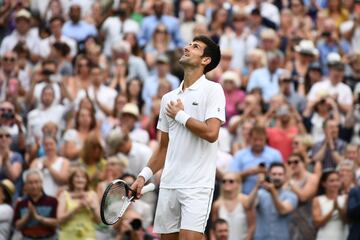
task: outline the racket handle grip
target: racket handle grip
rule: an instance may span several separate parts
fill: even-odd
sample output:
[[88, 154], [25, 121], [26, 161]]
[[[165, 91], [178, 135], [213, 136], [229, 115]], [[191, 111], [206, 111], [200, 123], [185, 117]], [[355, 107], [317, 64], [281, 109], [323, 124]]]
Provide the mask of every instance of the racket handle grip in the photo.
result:
[[141, 193], [142, 194], [144, 194], [151, 191], [155, 190], [155, 185], [152, 183], [150, 183], [148, 184], [142, 188]]

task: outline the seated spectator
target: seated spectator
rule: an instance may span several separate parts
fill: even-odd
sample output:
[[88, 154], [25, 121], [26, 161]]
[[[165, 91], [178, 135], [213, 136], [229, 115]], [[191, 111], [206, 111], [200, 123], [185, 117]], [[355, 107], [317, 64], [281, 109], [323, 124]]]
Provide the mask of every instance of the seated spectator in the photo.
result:
[[87, 137], [84, 142], [83, 146], [80, 153], [80, 161], [84, 166], [87, 174], [90, 180], [89, 185], [90, 189], [95, 190], [98, 183], [103, 180], [103, 172], [106, 165], [106, 161], [104, 157], [105, 153], [100, 138], [95, 132], [91, 132]]
[[78, 159], [84, 142], [91, 132], [96, 129], [96, 121], [95, 116], [89, 109], [85, 108], [80, 108], [77, 112], [75, 116], [75, 124], [74, 128], [69, 129], [64, 133], [63, 140], [64, 142], [62, 146], [62, 155], [72, 161], [76, 161]]
[[14, 214], [14, 211], [12, 207], [12, 197], [15, 192], [15, 187], [13, 183], [9, 180], [7, 179], [3, 179], [5, 180], [0, 181], [0, 230], [1, 228], [0, 235], [0, 239], [10, 239], [12, 227], [11, 228]]
[[290, 235], [290, 239], [295, 240], [310, 239], [314, 239], [316, 235], [316, 230], [313, 225], [312, 218], [311, 206], [313, 197], [316, 195], [319, 180], [318, 176], [306, 170], [306, 163], [304, 157], [298, 153], [294, 153], [289, 156], [288, 163], [288, 169], [290, 178], [289, 182], [289, 186], [292, 192], [293, 192], [297, 195], [299, 204], [297, 208], [294, 211], [291, 216], [291, 220], [289, 224]]
[[111, 115], [107, 117], [104, 121], [101, 122], [101, 130], [102, 136], [106, 136], [109, 132], [109, 131], [115, 127], [120, 125], [120, 120], [119, 118], [122, 110], [127, 103], [128, 103], [126, 94], [124, 93], [120, 93], [116, 96], [115, 100], [114, 107]]
[[214, 222], [219, 218], [226, 220], [228, 224], [229, 240], [241, 240], [252, 239], [254, 233], [255, 227], [255, 223], [253, 218], [251, 218], [251, 210], [252, 212], [251, 204], [248, 200], [248, 196], [241, 193], [239, 195], [239, 190], [241, 187], [241, 181], [237, 174], [231, 173], [226, 173], [223, 175], [222, 182], [221, 193], [219, 199], [213, 203], [212, 214], [212, 218]]
[[355, 181], [356, 185], [359, 185], [360, 183], [360, 149], [359, 145], [353, 144], [347, 144], [345, 149], [344, 158], [345, 159], [347, 159], [353, 161], [355, 170]]
[[223, 219], [216, 219], [213, 223], [213, 231], [215, 238], [215, 240], [228, 240], [229, 238], [229, 227], [227, 221]]
[[316, 238], [317, 240], [326, 239], [341, 240], [346, 239], [348, 232], [348, 227], [346, 223], [346, 195], [340, 195], [339, 191], [341, 186], [340, 183], [339, 173], [333, 170], [326, 170], [323, 174], [320, 180], [320, 187], [324, 189], [322, 195], [318, 196], [313, 200], [312, 211], [313, 219], [315, 227], [318, 229]]
[[57, 139], [53, 136], [45, 136], [43, 142], [45, 149], [45, 156], [40, 158], [35, 159], [30, 166], [31, 169], [36, 169], [42, 172], [43, 176], [43, 181], [44, 191], [47, 195], [55, 197], [58, 193], [59, 188], [67, 183], [69, 175], [69, 169], [70, 165], [69, 161], [65, 158], [58, 156], [57, 151]]
[[127, 101], [127, 102], [131, 103], [136, 104], [138, 108], [140, 113], [143, 112], [143, 108], [145, 103], [143, 97], [142, 99], [143, 86], [143, 82], [138, 78], [132, 78], [134, 79], [130, 79], [127, 83], [126, 89]]
[[76, 167], [70, 175], [68, 183], [69, 189], [61, 193], [59, 197], [59, 204], [57, 209], [57, 213], [60, 225], [59, 240], [65, 240], [72, 239], [76, 240], [89, 239], [95, 239], [95, 224], [100, 222], [100, 207], [96, 193], [90, 189], [90, 179], [84, 168]]
[[249, 194], [255, 186], [256, 184], [257, 175], [266, 173], [266, 167], [269, 167], [272, 163], [277, 162], [284, 162], [279, 151], [266, 145], [266, 131], [263, 127], [255, 126], [250, 130], [250, 146], [239, 151], [235, 155], [230, 169], [235, 172], [239, 172], [243, 181], [243, 188], [241, 189], [242, 193]]
[[346, 143], [338, 137], [339, 133], [339, 128], [336, 121], [332, 119], [326, 119], [323, 125], [323, 128], [325, 132], [325, 139], [322, 141], [316, 143], [313, 148], [312, 155], [313, 160], [321, 162], [322, 166], [322, 169], [335, 168], [342, 159], [342, 155], [345, 149]]
[[131, 140], [130, 135], [118, 128], [116, 128], [109, 132], [107, 139], [107, 144], [109, 147], [110, 152], [110, 156], [120, 153], [124, 154], [128, 159], [128, 166], [125, 171], [126, 172], [135, 175], [135, 176], [139, 174], [143, 167], [145, 167], [152, 154], [152, 150], [148, 146]]
[[120, 113], [119, 118], [119, 125], [122, 129], [124, 131], [128, 133], [132, 141], [138, 142], [144, 144], [148, 144], [149, 142], [149, 136], [148, 132], [143, 129], [139, 126], [140, 114], [138, 108], [136, 104], [130, 103], [125, 104], [125, 105]]
[[57, 225], [58, 223], [56, 210], [58, 206], [58, 201], [53, 197], [49, 196], [44, 193], [43, 178], [42, 173], [38, 170], [28, 170], [22, 175], [25, 183], [24, 190], [26, 194], [25, 198], [17, 202], [15, 207], [14, 224], [17, 230], [21, 231], [22, 235], [25, 239], [33, 240], [41, 238], [48, 239], [57, 239], [56, 232]]
[[0, 130], [0, 156], [1, 160], [0, 173], [0, 180], [6, 179], [10, 179], [14, 183], [16, 187], [16, 194], [14, 195], [14, 199], [21, 195], [22, 183], [21, 179], [21, 175], [23, 168], [24, 161], [22, 156], [18, 152], [14, 152], [10, 150], [11, 140], [11, 136], [8, 130], [2, 127]]
[[[267, 179], [257, 183], [255, 187], [255, 194], [250, 195], [250, 202], [254, 202], [256, 196], [256, 201], [255, 205], [256, 209], [256, 223], [255, 240], [259, 240], [266, 239], [271, 240], [284, 239], [290, 239], [289, 230], [289, 225], [291, 217], [291, 213], [297, 208], [298, 202], [297, 196], [291, 191], [287, 190], [284, 186], [286, 183], [286, 169], [284, 164], [275, 162], [271, 164], [268, 171], [269, 177], [269, 182]], [[259, 189], [260, 184], [262, 188]]]
[[306, 98], [303, 96], [299, 94], [293, 89], [294, 81], [289, 72], [285, 71], [284, 72], [279, 78], [279, 93], [283, 95], [287, 100], [299, 113], [303, 112], [304, 109], [306, 105]]
[[118, 94], [123, 93], [123, 94], [126, 93], [126, 84], [128, 80], [127, 78], [127, 74], [128, 70], [124, 60], [120, 58], [115, 61], [115, 62], [113, 71], [111, 72], [112, 76], [112, 78], [110, 81], [109, 86], [117, 91]]

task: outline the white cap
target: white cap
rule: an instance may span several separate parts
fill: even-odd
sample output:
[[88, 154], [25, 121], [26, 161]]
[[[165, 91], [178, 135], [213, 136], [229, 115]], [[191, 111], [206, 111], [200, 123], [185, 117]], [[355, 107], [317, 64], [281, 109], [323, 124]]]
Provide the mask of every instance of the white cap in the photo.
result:
[[227, 71], [223, 73], [221, 77], [221, 83], [224, 83], [224, 81], [231, 81], [237, 86], [235, 87], [240, 87], [241, 83], [241, 80], [238, 73], [234, 71]]

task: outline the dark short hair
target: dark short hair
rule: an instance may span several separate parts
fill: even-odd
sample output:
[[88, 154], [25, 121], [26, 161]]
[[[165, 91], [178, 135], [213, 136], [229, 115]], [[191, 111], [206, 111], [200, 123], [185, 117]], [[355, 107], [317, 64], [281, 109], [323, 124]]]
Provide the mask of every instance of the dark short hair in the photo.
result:
[[256, 134], [261, 135], [267, 136], [266, 130], [265, 128], [261, 126], [257, 126], [255, 125], [250, 131], [250, 136], [252, 136]]
[[215, 220], [213, 224], [213, 228], [216, 229], [217, 225], [225, 224], [228, 225], [228, 223], [225, 219], [219, 218]]
[[198, 41], [203, 43], [207, 46], [204, 49], [203, 53], [203, 57], [209, 57], [211, 58], [211, 62], [204, 68], [204, 74], [212, 70], [219, 64], [221, 56], [220, 48], [219, 47], [216, 43], [206, 36], [202, 35], [201, 35], [194, 38], [193, 41]]
[[286, 170], [284, 163], [280, 162], [273, 162], [272, 164], [271, 162], [269, 169], [269, 173], [272, 169], [272, 168], [276, 167], [280, 167], [284, 169], [285, 172]]
[[54, 22], [55, 21], [59, 21], [63, 24], [65, 21], [63, 17], [59, 16], [53, 16], [55, 17], [51, 17], [49, 21], [50, 24]]

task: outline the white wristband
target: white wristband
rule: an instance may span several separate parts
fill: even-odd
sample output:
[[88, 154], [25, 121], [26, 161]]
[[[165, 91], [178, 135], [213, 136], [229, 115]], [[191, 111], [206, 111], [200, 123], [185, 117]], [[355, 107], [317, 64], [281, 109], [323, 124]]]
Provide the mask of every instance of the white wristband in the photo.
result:
[[184, 127], [187, 121], [190, 117], [189, 115], [182, 110], [178, 111], [178, 112], [175, 117], [175, 120], [180, 123], [181, 123]]
[[138, 176], [142, 176], [145, 180], [146, 183], [153, 175], [153, 174], [152, 170], [148, 167], [144, 167], [141, 172], [140, 172]]

